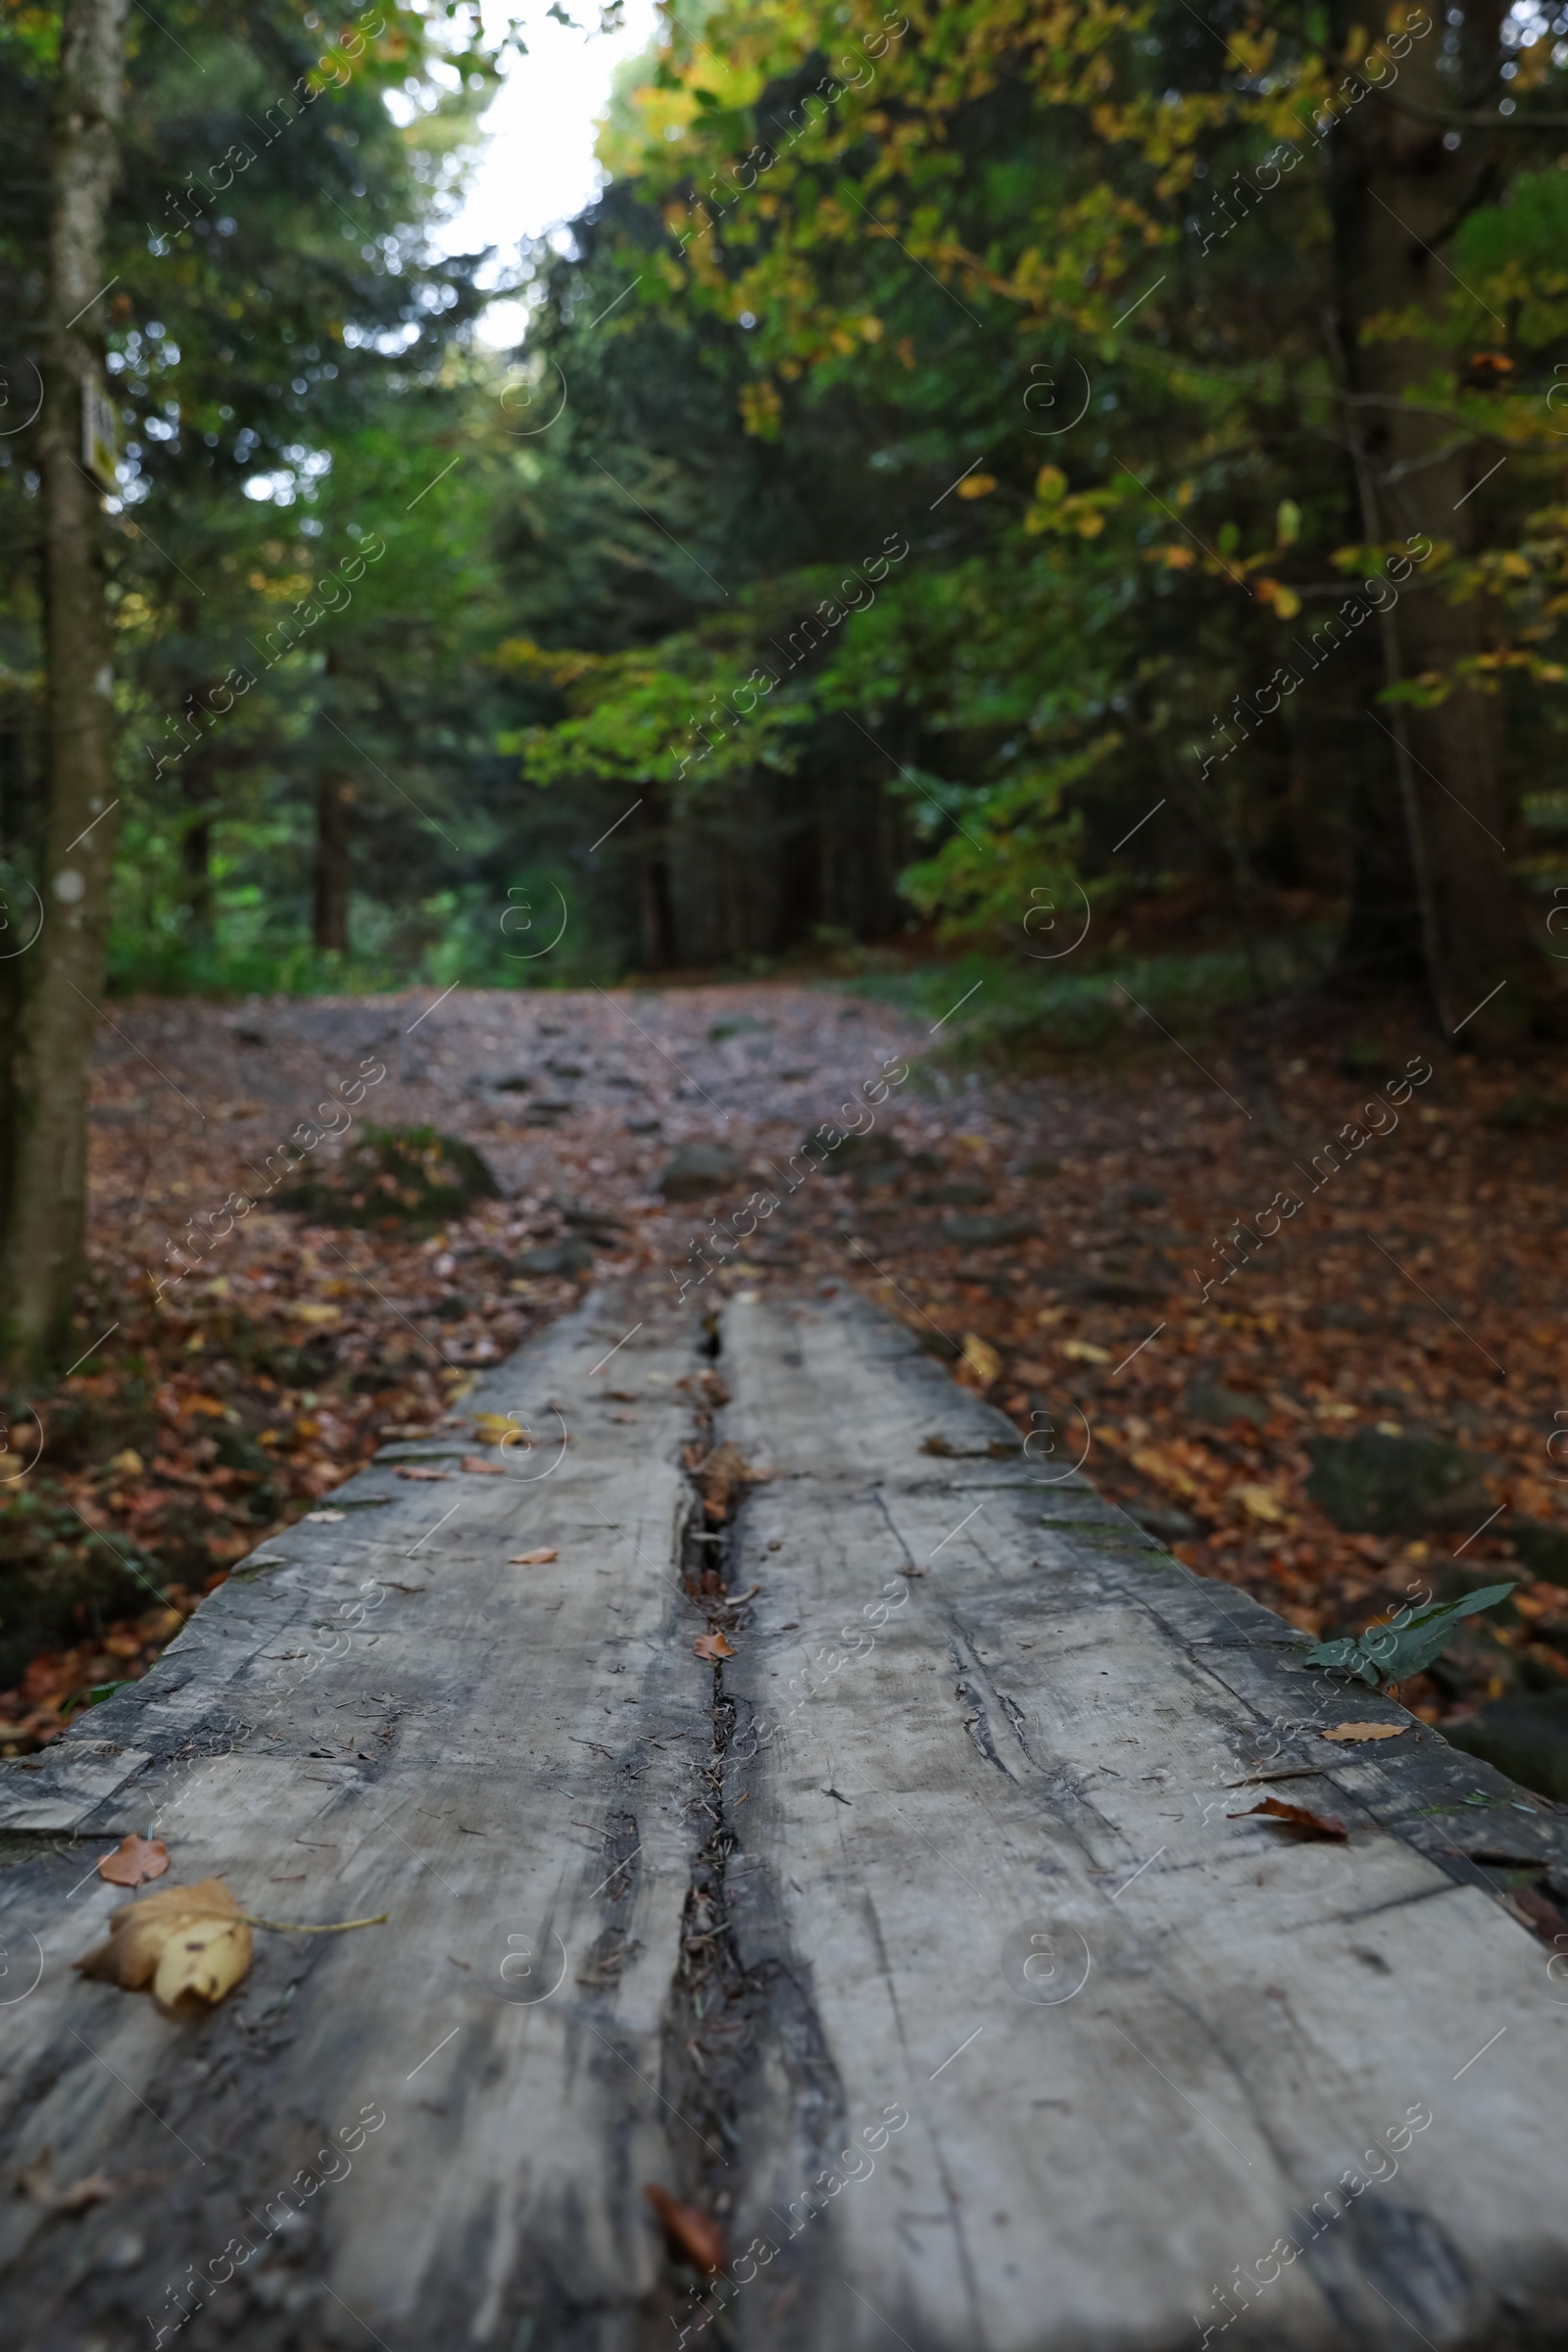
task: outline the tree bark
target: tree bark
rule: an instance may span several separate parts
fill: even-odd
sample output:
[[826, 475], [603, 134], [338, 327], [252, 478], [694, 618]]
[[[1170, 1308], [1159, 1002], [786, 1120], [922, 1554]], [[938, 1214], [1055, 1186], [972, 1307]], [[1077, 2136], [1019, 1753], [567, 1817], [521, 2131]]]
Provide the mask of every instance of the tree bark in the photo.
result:
[[645, 788], [639, 877], [641, 958], [645, 970], [654, 971], [671, 968], [676, 956], [674, 908], [667, 850], [668, 810], [662, 794], [652, 786]]
[[[1466, 13], [1463, 71], [1443, 70], [1443, 14], [1407, 48], [1389, 97], [1364, 96], [1335, 135], [1335, 258], [1346, 416], [1367, 528], [1382, 538], [1446, 544], [1462, 557], [1479, 541], [1485, 503], [1475, 497], [1495, 454], [1446, 417], [1409, 406], [1453, 360], [1452, 298], [1458, 287], [1442, 254], [1468, 210], [1491, 185], [1496, 157], [1473, 130], [1452, 147], [1426, 114], [1455, 114], [1501, 62], [1498, 7], [1495, 1]], [[1478, 1045], [1507, 1047], [1523, 1035], [1529, 1022], [1522, 933], [1506, 867], [1500, 704], [1463, 683], [1436, 708], [1383, 712], [1394, 735], [1422, 911], [1429, 981], [1444, 1029]], [[1477, 601], [1458, 604], [1418, 564], [1382, 626], [1390, 679], [1444, 672], [1486, 650], [1485, 613]], [[1368, 323], [1391, 314], [1405, 323], [1394, 334]]]
[[107, 607], [98, 489], [83, 468], [83, 416], [88, 386], [98, 378], [107, 207], [116, 173], [127, 0], [66, 0], [52, 149], [47, 319], [38, 451], [43, 503], [46, 705], [50, 735], [48, 802], [36, 881], [44, 916], [34, 944], [13, 967], [14, 1014], [1, 1083], [7, 1114], [0, 1150], [0, 1365], [13, 1378], [38, 1365], [66, 1339], [80, 1261], [86, 1193], [86, 1095], [108, 927], [115, 826], [112, 634]]
[[204, 763], [197, 760], [186, 762], [182, 777], [185, 816], [180, 848], [186, 947], [200, 954], [211, 950], [215, 944], [215, 930], [212, 876], [213, 815], [212, 777]]
[[318, 780], [317, 800], [317, 847], [315, 872], [313, 938], [317, 949], [347, 954], [349, 947], [350, 845], [348, 809], [355, 794], [352, 781], [340, 773], [327, 773]]

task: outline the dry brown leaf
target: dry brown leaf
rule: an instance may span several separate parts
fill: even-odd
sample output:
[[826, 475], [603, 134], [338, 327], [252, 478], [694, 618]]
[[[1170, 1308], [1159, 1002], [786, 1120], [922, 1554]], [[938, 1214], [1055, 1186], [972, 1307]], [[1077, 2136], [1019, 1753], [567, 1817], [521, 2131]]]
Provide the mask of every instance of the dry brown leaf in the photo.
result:
[[246, 1975], [252, 1956], [252, 1933], [235, 1899], [220, 1880], [209, 1879], [190, 1886], [173, 1886], [116, 1911], [111, 1920], [109, 1939], [74, 1964], [82, 1974], [134, 1991], [150, 1987], [160, 2005], [168, 2009], [188, 1993], [215, 2004]]
[[83, 2176], [69, 2185], [57, 2185], [52, 2179], [52, 2153], [46, 2150], [33, 2164], [19, 2172], [16, 2178], [18, 2190], [52, 2210], [66, 2212], [80, 2211], [97, 2202], [112, 2198], [123, 2184], [99, 2172]]
[[697, 1639], [694, 1644], [695, 1654], [700, 1658], [710, 1661], [729, 1658], [738, 1654], [720, 1632], [707, 1634]]
[[1510, 1889], [1504, 1899], [1507, 1907], [1544, 1942], [1561, 1951], [1563, 1935], [1568, 1934], [1568, 1920], [1538, 1887], [1516, 1887]]
[[131, 1833], [125, 1837], [119, 1847], [100, 1857], [97, 1867], [98, 1876], [108, 1883], [129, 1888], [163, 1876], [170, 1866], [167, 1847], [162, 1839], [148, 1839]]
[[518, 1555], [512, 1555], [509, 1564], [531, 1565], [547, 1564], [556, 1560], [559, 1555], [558, 1548], [554, 1546], [541, 1546]]
[[418, 1482], [430, 1482], [447, 1480], [451, 1474], [446, 1471], [421, 1465], [399, 1464], [395, 1466], [394, 1474], [404, 1479]]
[[466, 1455], [462, 1458], [460, 1465], [462, 1471], [469, 1475], [506, 1476], [507, 1472], [503, 1464], [489, 1462], [476, 1455]]
[[651, 2184], [645, 2187], [645, 2195], [657, 2212], [667, 2234], [678, 2249], [701, 2271], [714, 2276], [725, 2269], [725, 2249], [722, 2233], [717, 2223], [698, 2208], [680, 2203], [662, 2186]]
[[1311, 1837], [1344, 1840], [1348, 1834], [1345, 1824], [1338, 1817], [1314, 1812], [1307, 1808], [1292, 1804], [1270, 1796], [1241, 1815], [1234, 1815], [1229, 1818], [1243, 1819], [1261, 1814], [1280, 1820], [1292, 1828]]
[[738, 1486], [768, 1481], [774, 1474], [771, 1470], [754, 1467], [736, 1446], [725, 1441], [692, 1468], [704, 1499], [705, 1512], [710, 1521], [721, 1522], [728, 1516], [733, 1490]]
[[1350, 1742], [1385, 1740], [1403, 1735], [1411, 1727], [1406, 1724], [1393, 1724], [1381, 1722], [1346, 1722], [1324, 1731], [1320, 1736], [1329, 1740]]

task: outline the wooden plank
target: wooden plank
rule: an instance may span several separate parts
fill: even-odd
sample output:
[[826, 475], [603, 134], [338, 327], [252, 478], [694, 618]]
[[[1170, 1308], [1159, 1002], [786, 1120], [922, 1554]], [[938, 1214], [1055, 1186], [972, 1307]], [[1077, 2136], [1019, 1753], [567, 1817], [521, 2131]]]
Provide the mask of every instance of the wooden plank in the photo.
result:
[[[152, 1675], [44, 1755], [0, 1771], [0, 2106], [11, 2167], [67, 2189], [101, 2173], [114, 2193], [71, 2210], [23, 2194], [0, 2200], [0, 2281], [23, 2352], [109, 2352], [179, 2331], [192, 2348], [472, 2345], [512, 2352], [645, 2352], [656, 2343], [927, 2352], [1160, 2352], [1245, 2326], [1259, 2346], [1548, 2345], [1565, 2334], [1559, 2189], [1568, 1986], [1452, 1847], [1484, 1838], [1568, 1862], [1564, 1819], [1418, 1727], [1370, 1753], [1322, 1741], [1326, 1722], [1399, 1712], [1372, 1694], [1315, 1696], [1287, 1628], [1247, 1598], [1188, 1576], [1078, 1479], [1045, 1486], [1011, 1430], [862, 1304], [736, 1300], [724, 1318], [717, 1434], [768, 1471], [715, 1544], [681, 1462], [706, 1363], [695, 1324], [593, 1300], [473, 1394], [473, 1412], [518, 1410], [546, 1443], [492, 1479], [461, 1471], [468, 1436], [388, 1451], [213, 1595]], [[94, 1856], [130, 1828], [166, 1836], [179, 1881], [221, 1874], [258, 1913], [306, 1920], [392, 1912], [388, 1928], [318, 1939], [260, 1935], [253, 1975], [216, 2013], [187, 2025], [70, 1970], [122, 1898], [93, 1875]], [[653, 2181], [719, 2216], [735, 2259], [716, 2291], [668, 2260], [642, 2192]], [[1261, 1768], [1350, 1825], [1343, 1846], [1226, 1817], [1277, 1785], [1237, 1786]], [[716, 1669], [691, 1655], [705, 1617], [681, 1586], [713, 1559], [750, 1601]]]
[[[677, 1383], [698, 1368], [694, 1329], [644, 1330], [591, 1376], [627, 1325], [590, 1307], [473, 1395], [475, 1412], [562, 1404], [572, 1441], [508, 1462], [513, 1475], [410, 1484], [380, 1463], [331, 1497], [342, 1521], [298, 1524], [261, 1555], [286, 1564], [230, 1580], [143, 1683], [95, 1711], [93, 1740], [73, 1738], [0, 1781], [10, 1854], [42, 1849], [0, 1874], [5, 1964], [20, 1987], [43, 1959], [37, 1989], [1, 2014], [5, 2139], [14, 2169], [46, 2163], [56, 2184], [106, 2173], [117, 2194], [74, 2215], [15, 2195], [0, 2201], [0, 2268], [12, 2336], [38, 2348], [150, 2342], [180, 2316], [175, 2282], [240, 2263], [183, 2340], [216, 2344], [355, 2343], [430, 2344], [462, 2313], [461, 2341], [512, 2348], [525, 2320], [572, 2346], [613, 2345], [662, 2271], [641, 2185], [668, 2173], [661, 2041], [687, 1886], [690, 1796], [711, 1745], [709, 1680], [689, 1646], [701, 1624], [671, 1579], [692, 1495], [677, 1459], [693, 1414]], [[175, 2026], [139, 1998], [71, 1973], [122, 1896], [91, 1876], [94, 1855], [131, 1828], [167, 1838], [180, 1882], [220, 1874], [256, 1913], [309, 1922], [392, 1913], [388, 1928], [330, 1937], [260, 1935], [250, 1980], [210, 2018]], [[351, 2155], [317, 2157], [368, 2108], [388, 2120]], [[641, 1395], [634, 1424], [598, 1397], [611, 1382]], [[511, 1567], [509, 1554], [555, 1545], [555, 1564]]]
[[[1377, 1759], [1271, 1724], [1401, 1714], [1384, 1699], [1313, 1695], [1288, 1629], [1252, 1602], [1190, 1577], [1079, 1482], [1037, 1486], [1009, 1424], [946, 1380], [898, 1330], [860, 1307], [757, 1303], [730, 1308], [722, 1363], [735, 1397], [724, 1432], [780, 1473], [747, 1507], [736, 1576], [763, 1587], [725, 1690], [735, 1702], [729, 1887], [742, 1967], [789, 1972], [808, 2001], [830, 2099], [778, 2112], [752, 2157], [736, 2236], [780, 2246], [735, 2297], [741, 2342], [771, 2341], [768, 2307], [781, 2292], [834, 2347], [986, 2346], [989, 2352], [1196, 2343], [1258, 2302], [1252, 2338], [1279, 2346], [1558, 2342], [1565, 2321], [1561, 2167], [1568, 2137], [1568, 2011], [1544, 1948], [1487, 1893], [1414, 1849], [1406, 1817], [1482, 1788], [1494, 1842], [1546, 1819], [1512, 1810], [1521, 1793], [1416, 1725]], [[1297, 1762], [1309, 1774], [1284, 1791], [1349, 1823], [1344, 1846], [1226, 1815], [1269, 1792], [1229, 1784]], [[866, 2167], [842, 2156], [890, 2107], [911, 2120]], [[934, 1436], [962, 1459], [920, 1453]]]

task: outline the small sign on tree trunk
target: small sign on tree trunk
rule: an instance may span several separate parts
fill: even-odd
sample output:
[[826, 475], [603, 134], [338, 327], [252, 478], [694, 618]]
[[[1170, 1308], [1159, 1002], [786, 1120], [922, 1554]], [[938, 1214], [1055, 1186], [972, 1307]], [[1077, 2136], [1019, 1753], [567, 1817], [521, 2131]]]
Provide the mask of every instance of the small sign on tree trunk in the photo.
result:
[[82, 402], [82, 461], [84, 467], [106, 492], [118, 490], [118, 466], [120, 455], [120, 419], [118, 410], [96, 375], [84, 379]]

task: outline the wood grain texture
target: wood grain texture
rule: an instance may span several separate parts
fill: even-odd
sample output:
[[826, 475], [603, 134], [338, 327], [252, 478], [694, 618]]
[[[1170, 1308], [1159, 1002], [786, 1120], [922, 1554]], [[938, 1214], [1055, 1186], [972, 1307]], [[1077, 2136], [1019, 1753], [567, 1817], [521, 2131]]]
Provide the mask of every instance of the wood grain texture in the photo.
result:
[[[946, 1380], [900, 1331], [861, 1306], [731, 1306], [722, 1362], [736, 1397], [724, 1433], [780, 1473], [747, 1506], [737, 1579], [763, 1581], [754, 1631], [724, 1681], [739, 1709], [747, 1828], [729, 1872], [745, 1963], [801, 1970], [840, 2096], [829, 2129], [781, 2134], [755, 2151], [738, 2236], [783, 2241], [732, 2316], [743, 2344], [790, 2342], [788, 2317], [769, 2323], [770, 2280], [808, 2272], [816, 2339], [856, 2352], [892, 2344], [1010, 2352], [1198, 2344], [1205, 2328], [1279, 2347], [1561, 2342], [1568, 2018], [1544, 1949], [1487, 1893], [1414, 1849], [1408, 1817], [1481, 1790], [1494, 1842], [1528, 1828], [1562, 1850], [1561, 1816], [1512, 1810], [1521, 1793], [1419, 1726], [1370, 1758], [1288, 1726], [1400, 1713], [1368, 1693], [1314, 1695], [1290, 1630], [1246, 1597], [1193, 1578], [1078, 1480], [1045, 1487], [1008, 1423]], [[1348, 1820], [1348, 1843], [1308, 1842], [1265, 1821], [1227, 1819], [1274, 1788], [1228, 1784], [1299, 1763], [1286, 1795]], [[865, 2178], [843, 2184], [842, 2150], [891, 2102], [912, 2117]], [[863, 1655], [845, 1634], [891, 1581], [907, 1592]], [[1373, 2150], [1423, 2102], [1433, 2119], [1397, 2157]], [[1285, 2239], [1271, 2282], [1214, 2297]], [[824, 2209], [807, 2223], [799, 2199], [819, 2176]], [[1020, 1974], [1035, 1935], [1037, 1991]]]
[[[300, 1522], [210, 1599], [147, 1680], [93, 1713], [93, 1739], [67, 1738], [34, 1770], [5, 1767], [2, 1825], [42, 1850], [0, 1874], [9, 1979], [24, 1984], [41, 1946], [42, 1982], [1, 2017], [5, 2142], [16, 2170], [49, 2157], [56, 2185], [102, 2171], [122, 2185], [112, 2199], [71, 2216], [17, 2195], [0, 2200], [0, 2260], [11, 2340], [46, 2352], [148, 2343], [180, 2312], [166, 2290], [245, 2235], [256, 2250], [188, 2325], [183, 2343], [283, 2346], [370, 2342], [512, 2346], [530, 2316], [553, 2343], [620, 2346], [663, 2275], [641, 2185], [669, 2177], [668, 2133], [685, 2130], [661, 2101], [662, 2030], [688, 1878], [690, 1792], [712, 1743], [710, 1677], [689, 1649], [703, 1624], [672, 1579], [690, 1490], [679, 1466], [696, 1332], [642, 1333], [597, 1377], [589, 1369], [627, 1328], [590, 1307], [473, 1394], [473, 1411], [523, 1408], [545, 1442], [499, 1476], [412, 1485], [378, 1464], [332, 1496], [340, 1523]], [[253, 1975], [220, 2010], [187, 2025], [70, 1970], [122, 1897], [91, 1876], [94, 1856], [131, 1828], [168, 1839], [173, 1879], [222, 1876], [249, 1910], [292, 1921], [392, 1915], [387, 1928], [335, 1936], [260, 1935]], [[377, 2103], [387, 2118], [336, 2180], [309, 2188], [329, 2133]], [[630, 1423], [598, 1396], [616, 1377], [643, 1396]], [[549, 1544], [555, 1564], [511, 1567], [509, 1554]], [[554, 1459], [552, 1396], [565, 1415], [571, 1443]]]
[[[718, 1366], [729, 1393], [713, 1432], [766, 1474], [714, 1528], [682, 1463], [706, 1379], [699, 1328], [605, 1298], [590, 1302], [475, 1391], [469, 1409], [516, 1413], [541, 1440], [493, 1478], [463, 1473], [469, 1433], [388, 1451], [213, 1594], [154, 1672], [40, 1758], [0, 1768], [0, 2103], [9, 2166], [34, 2188], [0, 2200], [0, 2288], [18, 2352], [111, 2352], [179, 2336], [193, 2351], [490, 2345], [500, 2352], [647, 2352], [681, 2342], [760, 2352], [1166, 2352], [1225, 2335], [1261, 2348], [1549, 2346], [1568, 2335], [1560, 2197], [1568, 2085], [1568, 1985], [1460, 1850], [1469, 1843], [1568, 1859], [1563, 1819], [1368, 1692], [1311, 1686], [1291, 1631], [1247, 1597], [1191, 1577], [1078, 1478], [1026, 1458], [1015, 1432], [859, 1302], [731, 1302]], [[166, 1838], [178, 1883], [221, 1875], [250, 1911], [298, 1921], [392, 1914], [387, 1928], [322, 1938], [260, 1933], [252, 1976], [218, 2011], [186, 2023], [70, 1970], [122, 1897], [94, 1876], [95, 1857], [132, 1829]], [[721, 2219], [732, 2274], [717, 2290], [670, 2258], [643, 2192], [653, 2182]], [[683, 1587], [716, 1559], [747, 1605], [723, 1613], [737, 1654], [713, 1670], [691, 1652], [709, 1618]], [[1343, 1844], [1235, 1815], [1274, 1791], [1348, 1823]], [[1334, 1747], [1319, 1731], [1357, 1714], [1410, 1725], [1379, 1748]], [[113, 2193], [73, 2211], [39, 2197], [97, 2176]], [[425, 1484], [395, 1475], [411, 1459], [450, 1474]]]

